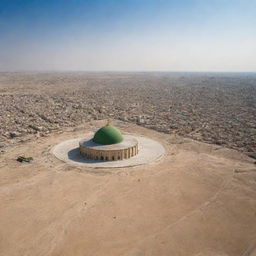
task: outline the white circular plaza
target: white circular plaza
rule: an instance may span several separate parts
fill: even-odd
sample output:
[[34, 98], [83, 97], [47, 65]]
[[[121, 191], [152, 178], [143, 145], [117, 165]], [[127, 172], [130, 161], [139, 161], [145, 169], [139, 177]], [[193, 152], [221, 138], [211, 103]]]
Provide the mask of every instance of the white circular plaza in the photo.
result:
[[149, 138], [143, 136], [132, 134], [125, 134], [124, 137], [129, 141], [136, 140], [138, 143], [138, 154], [130, 158], [126, 159], [119, 160], [113, 161], [97, 160], [93, 160], [81, 155], [79, 147], [79, 142], [82, 140], [86, 141], [86, 140], [90, 141], [92, 138], [92, 133], [91, 133], [82, 138], [77, 138], [65, 141], [60, 143], [53, 148], [52, 153], [59, 159], [69, 164], [77, 167], [92, 168], [115, 168], [130, 167], [140, 165], [148, 164], [156, 161], [161, 159], [164, 155], [165, 151], [164, 147], [158, 142]]

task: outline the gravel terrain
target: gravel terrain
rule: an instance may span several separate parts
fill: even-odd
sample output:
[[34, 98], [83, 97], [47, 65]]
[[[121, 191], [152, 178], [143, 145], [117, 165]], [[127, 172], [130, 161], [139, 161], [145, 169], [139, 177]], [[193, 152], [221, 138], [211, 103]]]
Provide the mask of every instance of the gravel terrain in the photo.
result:
[[233, 74], [229, 73], [84, 73], [80, 72], [66, 73], [9, 73], [1, 72], [0, 77], [0, 150], [10, 142], [22, 140], [24, 135], [31, 134], [38, 136], [46, 136], [53, 131], [61, 130], [65, 127], [73, 127], [88, 121], [110, 118], [135, 123], [145, 127], [166, 133], [180, 135], [209, 143], [216, 144], [239, 150], [255, 157], [256, 147], [256, 74], [250, 73]]

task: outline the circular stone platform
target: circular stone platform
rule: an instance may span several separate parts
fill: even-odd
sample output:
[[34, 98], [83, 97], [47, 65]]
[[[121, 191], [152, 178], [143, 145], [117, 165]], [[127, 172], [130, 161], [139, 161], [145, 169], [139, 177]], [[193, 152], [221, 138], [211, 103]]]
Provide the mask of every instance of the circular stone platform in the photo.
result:
[[160, 159], [164, 155], [165, 151], [164, 147], [158, 142], [148, 138], [142, 136], [127, 134], [123, 136], [128, 140], [137, 140], [138, 144], [138, 154], [128, 159], [119, 160], [113, 161], [109, 161], [95, 160], [89, 159], [81, 155], [79, 149], [79, 142], [82, 140], [89, 140], [92, 138], [92, 134], [89, 134], [83, 138], [78, 138], [65, 141], [60, 143], [53, 148], [52, 153], [59, 159], [69, 164], [80, 167], [91, 168], [116, 168], [129, 167], [151, 163]]

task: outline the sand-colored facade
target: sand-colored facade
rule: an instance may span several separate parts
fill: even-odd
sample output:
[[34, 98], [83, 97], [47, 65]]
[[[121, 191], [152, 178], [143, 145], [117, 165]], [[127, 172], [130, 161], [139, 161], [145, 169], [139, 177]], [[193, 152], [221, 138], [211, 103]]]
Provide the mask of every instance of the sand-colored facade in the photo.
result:
[[101, 145], [96, 143], [92, 140], [87, 140], [85, 139], [79, 142], [79, 144], [80, 154], [90, 159], [96, 160], [113, 161], [121, 160], [130, 158], [138, 154], [139, 150], [138, 145], [138, 141], [134, 138], [128, 137], [124, 135], [124, 139], [122, 142], [114, 144], [108, 145]]
[[130, 158], [138, 154], [138, 142], [133, 143], [135, 144], [129, 146], [126, 148], [120, 148], [115, 146], [117, 145], [111, 145], [111, 149], [109, 146], [108, 149], [104, 149], [101, 147], [94, 147], [86, 146], [85, 144], [81, 143], [80, 144], [80, 153], [84, 156], [91, 159], [95, 160], [114, 161], [126, 159]]

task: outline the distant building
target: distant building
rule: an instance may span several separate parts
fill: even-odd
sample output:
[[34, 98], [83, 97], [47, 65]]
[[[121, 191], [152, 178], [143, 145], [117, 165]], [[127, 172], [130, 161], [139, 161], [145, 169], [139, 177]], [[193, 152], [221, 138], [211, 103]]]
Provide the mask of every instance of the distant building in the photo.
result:
[[101, 128], [96, 132], [91, 140], [84, 140], [80, 141], [79, 146], [81, 155], [82, 155], [90, 159], [96, 160], [113, 161], [127, 159], [132, 157], [138, 154], [138, 143], [135, 138], [127, 137], [120, 132], [116, 127], [112, 126], [108, 124]]

